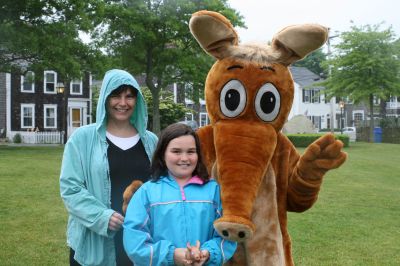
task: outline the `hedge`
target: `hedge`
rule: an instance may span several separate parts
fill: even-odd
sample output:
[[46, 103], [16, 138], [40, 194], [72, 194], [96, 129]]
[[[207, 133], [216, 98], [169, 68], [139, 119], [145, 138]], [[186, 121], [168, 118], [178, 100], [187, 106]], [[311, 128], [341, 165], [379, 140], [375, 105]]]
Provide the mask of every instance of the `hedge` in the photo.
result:
[[[288, 134], [286, 135], [296, 148], [297, 147], [307, 147], [321, 136], [326, 135], [324, 134], [319, 134], [315, 133], [317, 134]], [[338, 139], [344, 143], [344, 147], [348, 147], [349, 145], [349, 136], [345, 135], [339, 135], [335, 134], [335, 138]]]

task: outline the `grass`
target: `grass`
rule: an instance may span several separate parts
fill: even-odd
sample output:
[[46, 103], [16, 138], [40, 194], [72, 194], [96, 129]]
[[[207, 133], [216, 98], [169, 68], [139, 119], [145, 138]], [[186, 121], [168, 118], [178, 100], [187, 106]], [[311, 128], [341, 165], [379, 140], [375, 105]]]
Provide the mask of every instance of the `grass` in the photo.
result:
[[[326, 175], [319, 199], [311, 209], [303, 213], [289, 213], [289, 229], [292, 239], [293, 254], [296, 265], [364, 265], [400, 265], [400, 144], [383, 144], [351, 143], [350, 147], [345, 149], [349, 156], [348, 161], [340, 168], [330, 172]], [[66, 247], [65, 234], [67, 215], [59, 194], [59, 174], [63, 150], [62, 146], [52, 147], [16, 147], [0, 146], [0, 265], [68, 265], [68, 248]]]
[[289, 213], [289, 228], [293, 244], [293, 253], [296, 265], [392, 265], [400, 265], [400, 144], [384, 144], [352, 143], [350, 147], [344, 150], [348, 153], [348, 159], [341, 168], [331, 171], [325, 176], [319, 198], [315, 205], [308, 211], [300, 214], [294, 213]]
[[59, 194], [59, 176], [63, 147], [14, 147], [0, 146], [0, 233], [1, 237], [0, 244], [0, 265], [68, 265], [68, 259], [65, 235], [67, 215]]

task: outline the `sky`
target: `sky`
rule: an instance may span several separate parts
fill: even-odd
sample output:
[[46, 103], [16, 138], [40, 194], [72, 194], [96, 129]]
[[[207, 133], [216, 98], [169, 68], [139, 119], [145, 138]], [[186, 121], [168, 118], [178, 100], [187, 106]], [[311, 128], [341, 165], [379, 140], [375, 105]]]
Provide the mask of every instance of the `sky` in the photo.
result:
[[272, 1], [268, 0], [228, 0], [228, 4], [242, 15], [248, 29], [236, 28], [241, 42], [266, 42], [270, 41], [275, 33], [286, 26], [295, 24], [310, 23], [317, 23], [330, 28], [331, 36], [338, 32], [349, 31], [352, 25], [359, 26], [379, 24], [384, 21], [379, 30], [387, 29], [391, 25], [397, 37], [400, 37], [400, 0], [276, 0]]

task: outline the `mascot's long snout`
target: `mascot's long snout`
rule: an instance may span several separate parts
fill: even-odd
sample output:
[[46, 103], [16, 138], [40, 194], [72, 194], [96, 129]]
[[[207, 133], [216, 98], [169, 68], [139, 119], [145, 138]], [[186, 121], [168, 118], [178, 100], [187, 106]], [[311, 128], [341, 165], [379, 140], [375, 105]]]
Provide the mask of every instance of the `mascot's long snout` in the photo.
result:
[[241, 123], [237, 120], [233, 121], [220, 121], [215, 124], [214, 131], [214, 136], [220, 136], [215, 141], [218, 171], [218, 181], [221, 187], [221, 197], [223, 205], [223, 216], [214, 222], [214, 226], [220, 235], [227, 239], [234, 241], [242, 242], [252, 237], [255, 227], [251, 220], [251, 215], [254, 201], [257, 195], [259, 186], [266, 171], [275, 149], [277, 140], [277, 134], [274, 128], [270, 125], [256, 122], [250, 123], [248, 121]]

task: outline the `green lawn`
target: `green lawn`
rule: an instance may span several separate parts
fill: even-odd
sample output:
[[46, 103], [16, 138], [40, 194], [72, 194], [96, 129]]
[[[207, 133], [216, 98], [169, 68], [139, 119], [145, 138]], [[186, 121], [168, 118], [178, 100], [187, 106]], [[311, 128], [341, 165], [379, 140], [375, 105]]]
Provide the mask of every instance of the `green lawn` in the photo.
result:
[[341, 168], [329, 172], [325, 177], [318, 201], [311, 209], [304, 213], [289, 213], [289, 228], [292, 239], [294, 257], [296, 265], [378, 265], [400, 265], [400, 144], [387, 144], [351, 143], [350, 147], [345, 149], [348, 154], [348, 159]]
[[[349, 154], [349, 159], [340, 169], [329, 172], [325, 178], [319, 199], [313, 208], [302, 214], [289, 213], [289, 228], [292, 239], [293, 253], [296, 265], [400, 265], [400, 144], [380, 144], [352, 143], [346, 150]], [[68, 265], [68, 250], [65, 243], [66, 213], [59, 195], [59, 173], [62, 155], [62, 147], [16, 147], [0, 146], [0, 265]]]

